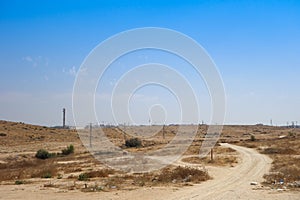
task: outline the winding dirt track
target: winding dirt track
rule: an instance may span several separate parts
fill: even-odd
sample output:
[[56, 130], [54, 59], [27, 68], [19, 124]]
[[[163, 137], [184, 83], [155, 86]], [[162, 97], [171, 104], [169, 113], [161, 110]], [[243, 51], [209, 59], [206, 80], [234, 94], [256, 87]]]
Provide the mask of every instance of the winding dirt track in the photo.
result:
[[0, 199], [28, 199], [75, 199], [140, 199], [144, 200], [151, 199], [159, 200], [163, 199], [182, 200], [197, 200], [201, 199], [210, 200], [226, 199], [230, 200], [235, 199], [268, 199], [272, 200], [279, 199], [299, 199], [299, 193], [280, 193], [275, 191], [265, 190], [254, 190], [255, 186], [250, 185], [251, 181], [261, 182], [263, 175], [269, 171], [272, 160], [268, 157], [257, 152], [253, 149], [227, 144], [222, 144], [223, 146], [233, 148], [239, 152], [241, 160], [236, 167], [208, 167], [209, 172], [213, 177], [213, 179], [194, 186], [181, 188], [167, 187], [141, 188], [136, 190], [128, 191], [103, 192], [99, 193], [85, 193], [74, 191], [63, 193], [59, 193], [50, 191], [36, 190], [36, 188], [26, 188], [17, 191], [6, 187], [11, 187], [13, 186], [0, 187], [1, 194]]
[[[220, 168], [214, 171], [213, 176], [213, 180], [209, 181], [186, 190], [180, 191], [175, 195], [177, 197], [171, 199], [177, 200], [180, 199], [222, 199], [255, 199], [255, 192], [251, 189], [254, 187], [249, 184], [252, 182], [261, 182], [264, 174], [268, 172], [271, 166], [272, 160], [268, 157], [264, 155], [257, 153], [255, 150], [243, 147], [227, 144], [222, 144], [222, 146], [233, 148], [239, 152], [242, 159], [240, 163], [236, 167], [232, 168]], [[260, 199], [259, 195], [257, 198]]]

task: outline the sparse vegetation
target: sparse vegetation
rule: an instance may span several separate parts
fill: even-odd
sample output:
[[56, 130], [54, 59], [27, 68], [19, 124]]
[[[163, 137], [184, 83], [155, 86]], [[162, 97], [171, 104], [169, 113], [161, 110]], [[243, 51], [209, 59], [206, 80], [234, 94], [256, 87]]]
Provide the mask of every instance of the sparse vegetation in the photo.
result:
[[74, 147], [71, 143], [71, 145], [67, 146], [68, 147], [62, 150], [62, 155], [67, 155], [75, 153], [74, 152]]
[[[204, 137], [207, 127], [201, 125], [193, 142], [184, 155], [191, 155], [181, 161], [195, 164], [193, 168], [169, 166], [164, 169], [148, 173], [132, 174], [126, 174], [106, 168], [93, 157], [89, 152], [82, 148], [78, 136], [70, 130], [52, 129], [20, 124], [10, 125], [7, 122], [2, 124], [0, 120], [0, 133], [8, 134], [5, 140], [0, 140], [0, 144], [3, 149], [4, 155], [0, 163], [0, 181], [7, 181], [13, 184], [21, 184], [36, 183], [26, 180], [32, 178], [55, 178], [55, 180], [48, 181], [43, 180], [48, 187], [66, 188], [72, 190], [80, 190], [85, 192], [118, 190], [121, 189], [131, 189], [139, 187], [147, 187], [165, 185], [180, 186], [191, 185], [207, 179], [209, 176], [205, 170], [197, 166], [207, 165], [222, 166], [235, 166], [238, 160], [238, 153], [233, 149], [218, 145], [214, 147], [214, 162], [210, 162], [210, 157], [199, 159], [197, 156]], [[299, 166], [300, 144], [298, 139], [300, 129], [290, 129], [264, 126], [260, 127], [254, 126], [225, 126], [219, 141], [231, 143], [258, 149], [262, 153], [267, 154], [274, 160], [270, 174], [265, 175], [266, 183], [268, 187], [276, 188], [279, 181], [284, 180], [284, 184], [280, 187], [296, 188], [300, 178]], [[127, 128], [128, 138], [126, 147], [130, 147], [125, 151], [132, 152], [144, 152], [155, 151], [163, 147], [174, 138], [174, 133], [177, 133], [178, 126], [165, 126], [165, 140], [162, 140], [161, 132], [149, 139], [144, 137], [142, 142], [137, 138], [130, 139], [131, 135], [137, 137], [139, 132], [149, 131], [147, 126]], [[125, 147], [124, 140], [124, 136], [122, 132], [113, 127], [103, 127], [104, 131], [116, 146], [120, 146]], [[39, 149], [36, 154], [37, 159], [29, 152], [33, 152]], [[74, 154], [74, 146], [76, 146], [76, 156], [65, 156]], [[24, 146], [24, 152], [20, 152], [20, 145]], [[65, 148], [57, 148], [63, 144]], [[26, 129], [22, 128], [24, 126], [28, 127]], [[68, 184], [67, 188], [64, 183]], [[47, 149], [40, 149], [43, 147]]]
[[[46, 164], [46, 162], [44, 165], [36, 166], [35, 169], [32, 170], [31, 178], [46, 178], [46, 179], [55, 177], [56, 176], [58, 171], [57, 166], [56, 167], [53, 161], [50, 165], [50, 163]], [[28, 171], [27, 173], [29, 173]]]
[[111, 174], [114, 174], [115, 172], [114, 170], [110, 169], [103, 169], [101, 170], [100, 170], [88, 172], [86, 174], [89, 178], [100, 177], [108, 177], [110, 173]]
[[110, 173], [111, 174], [114, 174], [115, 172], [114, 170], [108, 169], [103, 169], [101, 170], [93, 171], [82, 173], [78, 176], [78, 180], [81, 181], [87, 181], [92, 178], [99, 177], [108, 177]]
[[15, 183], [15, 185], [20, 185], [26, 183], [22, 180], [16, 180]]
[[227, 166], [225, 165], [233, 166], [238, 163], [237, 156], [233, 155], [225, 155], [227, 156], [222, 156], [214, 157], [216, 158], [212, 161], [209, 157], [202, 158], [196, 157], [190, 157], [182, 159], [183, 163], [184, 162], [195, 164], [206, 164], [222, 166]]
[[82, 173], [78, 176], [78, 180], [81, 181], [88, 181], [90, 177], [89, 176], [87, 173]]
[[295, 150], [288, 147], [284, 148], [280, 148], [276, 147], [278, 148], [272, 147], [267, 147], [269, 148], [265, 148], [262, 152], [261, 150], [261, 153], [268, 154], [295, 154], [296, 152]]
[[53, 156], [53, 155], [48, 152], [47, 150], [41, 149], [39, 150], [38, 150], [35, 156], [36, 158], [43, 159], [47, 159]]
[[178, 182], [193, 182], [198, 183], [202, 181], [206, 181], [206, 180], [210, 179], [210, 177], [207, 172], [207, 171], [203, 169], [201, 170], [193, 168], [187, 167], [183, 167], [179, 166], [174, 169], [168, 168], [164, 169], [160, 175], [158, 177], [158, 181], [161, 182], [175, 183]]
[[251, 141], [256, 141], [256, 139], [255, 135], [251, 135], [250, 138]]
[[57, 179], [62, 179], [63, 177], [63, 175], [62, 174], [58, 174], [57, 177]]
[[265, 183], [273, 185], [279, 187], [281, 185], [276, 185], [281, 181], [283, 181], [283, 184], [281, 184], [282, 187], [282, 185], [290, 187], [299, 187], [300, 185], [296, 185], [295, 182], [300, 181], [300, 160], [297, 158], [290, 156], [285, 157], [279, 156], [275, 156], [278, 157], [274, 159], [273, 166], [271, 170], [271, 173], [265, 175], [264, 178], [266, 179]]
[[52, 178], [52, 175], [50, 171], [47, 171], [43, 174], [42, 174], [41, 178]]
[[[280, 188], [285, 187], [292, 188], [296, 188], [296, 182], [300, 181], [300, 161], [299, 157], [300, 151], [299, 152], [300, 146], [300, 141], [291, 137], [287, 137], [279, 138], [278, 135], [285, 135], [282, 131], [274, 137], [269, 139], [265, 139], [257, 140], [251, 143], [255, 149], [256, 147], [260, 153], [266, 154], [273, 159], [272, 167], [270, 172], [264, 176], [265, 180], [265, 184], [273, 188]], [[249, 143], [244, 140], [241, 144], [244, 146], [249, 147]], [[287, 130], [285, 134], [290, 134]], [[282, 181], [284, 183], [278, 183]]]
[[135, 148], [140, 147], [142, 146], [141, 140], [137, 138], [132, 138], [125, 141], [125, 146], [129, 148], [133, 147], [137, 147]]
[[288, 132], [289, 137], [295, 137], [296, 135], [296, 133], [292, 132]]
[[47, 150], [43, 149], [39, 149], [36, 154], [35, 157], [41, 159], [46, 159], [55, 157], [59, 155], [68, 155], [74, 153], [74, 147], [71, 143], [71, 145], [67, 146], [67, 148], [63, 149], [61, 154], [51, 153], [50, 154]]
[[5, 137], [3, 136], [7, 136], [7, 134], [5, 133], [0, 133], [0, 136]]

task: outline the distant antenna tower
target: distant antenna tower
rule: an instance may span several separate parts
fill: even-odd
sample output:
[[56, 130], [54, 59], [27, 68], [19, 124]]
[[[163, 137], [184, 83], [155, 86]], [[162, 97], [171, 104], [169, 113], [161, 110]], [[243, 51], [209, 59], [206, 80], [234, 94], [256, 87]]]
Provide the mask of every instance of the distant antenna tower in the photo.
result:
[[63, 128], [65, 128], [65, 116], [66, 110], [67, 109], [63, 108]]
[[270, 125], [273, 126], [273, 122], [271, 118], [270, 123]]

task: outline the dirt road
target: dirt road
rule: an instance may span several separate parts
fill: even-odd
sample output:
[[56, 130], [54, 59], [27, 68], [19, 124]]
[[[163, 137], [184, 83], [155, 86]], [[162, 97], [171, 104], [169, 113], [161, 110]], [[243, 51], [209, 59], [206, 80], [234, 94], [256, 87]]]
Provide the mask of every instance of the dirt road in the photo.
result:
[[222, 146], [229, 147], [237, 150], [240, 154], [241, 159], [240, 164], [233, 168], [219, 168], [212, 171], [213, 180], [207, 182], [183, 191], [178, 191], [178, 192], [173, 199], [217, 199], [261, 199], [261, 194], [257, 194], [253, 189], [254, 187], [249, 184], [252, 182], [261, 182], [264, 174], [268, 172], [271, 166], [272, 160], [268, 157], [264, 155], [257, 153], [255, 150], [238, 146], [227, 144], [222, 144]]
[[163, 199], [184, 200], [193, 199], [191, 200], [206, 199], [212, 200], [225, 199], [276, 199], [299, 199], [299, 193], [283, 192], [261, 189], [257, 189], [257, 186], [250, 185], [251, 182], [261, 182], [263, 175], [269, 171], [272, 160], [266, 156], [258, 153], [253, 149], [227, 144], [222, 144], [223, 146], [232, 148], [238, 151], [241, 159], [239, 164], [235, 167], [208, 167], [209, 172], [213, 177], [213, 179], [198, 185], [183, 188], [165, 187], [142, 188], [135, 190], [128, 191], [124, 190], [111, 192], [89, 193], [84, 193], [77, 191], [68, 191], [64, 192], [52, 190], [42, 190], [38, 187], [33, 185], [10, 186], [6, 185], [0, 186], [0, 190], [1, 194], [0, 199], [66, 199], [111, 199], [141, 199], [145, 200], [150, 199]]

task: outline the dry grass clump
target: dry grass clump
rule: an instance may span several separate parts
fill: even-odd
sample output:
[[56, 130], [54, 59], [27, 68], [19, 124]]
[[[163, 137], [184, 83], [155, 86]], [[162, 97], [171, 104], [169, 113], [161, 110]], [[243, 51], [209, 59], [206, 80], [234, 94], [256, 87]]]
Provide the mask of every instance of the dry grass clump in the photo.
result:
[[[121, 189], [119, 188], [127, 189], [141, 187], [148, 187], [160, 185], [168, 185], [172, 184], [177, 186], [188, 183], [199, 183], [206, 180], [211, 179], [206, 170], [186, 167], [170, 167], [154, 172], [149, 173], [133, 174], [116, 174], [102, 179], [100, 189], [106, 191], [113, 189]], [[94, 187], [89, 188], [83, 191], [99, 191], [92, 188]], [[84, 179], [87, 180], [89, 179]]]
[[34, 159], [30, 159], [26, 160], [16, 161], [4, 164], [0, 164], [0, 181], [13, 180], [25, 179], [30, 178], [50, 178], [56, 175], [57, 175], [57, 167], [53, 161], [49, 161]]
[[266, 183], [270, 184], [274, 184], [278, 183], [283, 180], [284, 184], [288, 186], [292, 186], [294, 182], [299, 181], [300, 181], [300, 159], [296, 157], [292, 156], [275, 156], [275, 158], [272, 164], [273, 164], [272, 168], [270, 173], [264, 176], [265, 180], [266, 178]]
[[226, 155], [224, 156], [219, 156], [214, 158], [214, 160], [211, 160], [209, 157], [201, 158], [194, 156], [196, 157], [188, 157], [181, 160], [184, 162], [195, 164], [208, 164], [220, 166], [233, 166], [238, 163], [238, 158], [236, 156], [230, 155]]
[[93, 171], [82, 173], [78, 176], [78, 180], [81, 181], [86, 181], [90, 179], [90, 178], [94, 178], [99, 177], [99, 178], [107, 177], [111, 174], [114, 174], [115, 172], [114, 170], [110, 169], [100, 169], [102, 170]]
[[58, 171], [56, 167], [52, 165], [48, 165], [50, 166], [45, 166], [45, 168], [40, 168], [42, 169], [37, 168], [32, 172], [31, 177], [32, 178], [52, 178], [58, 174]]
[[[201, 164], [205, 165], [206, 164], [222, 166], [227, 166], [225, 165], [233, 166], [233, 165], [238, 163], [237, 153], [235, 149], [224, 147], [222, 146], [217, 143], [215, 147], [213, 149], [214, 160], [212, 160], [211, 161], [210, 154], [203, 158], [198, 157], [195, 153], [193, 154], [189, 157], [183, 158], [182, 161], [185, 162], [195, 164]], [[199, 146], [195, 145], [195, 148], [194, 148], [197, 152], [196, 154], [200, 153], [199, 152]], [[191, 152], [192, 151], [188, 152], [191, 153]]]
[[203, 169], [199, 169], [188, 167], [183, 167], [179, 166], [175, 168], [166, 168], [162, 170], [161, 174], [157, 177], [158, 182], [167, 183], [186, 182], [190, 182], [199, 183], [203, 181], [210, 179], [210, 176], [209, 176], [207, 171]]
[[206, 180], [210, 179], [210, 178], [206, 170], [184, 167], [170, 167], [157, 171], [149, 173], [124, 174], [116, 174], [106, 177], [104, 177], [96, 182], [94, 182], [90, 179], [87, 179], [87, 174], [82, 175], [82, 180], [91, 182], [84, 182], [83, 188], [82, 186], [80, 191], [86, 192], [90, 192], [109, 191], [117, 189], [129, 189], [127, 190], [135, 189], [141, 187], [150, 187], [155, 186], [170, 185], [179, 186], [190, 185], [193, 183], [199, 183]]
[[270, 148], [266, 148], [261, 151], [261, 153], [268, 154], [295, 154], [296, 152], [295, 150], [288, 147], [287, 148], [283, 148], [269, 147]]
[[100, 169], [102, 170], [93, 171], [85, 173], [87, 174], [89, 178], [102, 177], [108, 177], [110, 175], [115, 173], [115, 171], [111, 169]]

